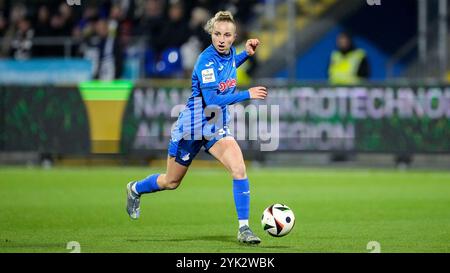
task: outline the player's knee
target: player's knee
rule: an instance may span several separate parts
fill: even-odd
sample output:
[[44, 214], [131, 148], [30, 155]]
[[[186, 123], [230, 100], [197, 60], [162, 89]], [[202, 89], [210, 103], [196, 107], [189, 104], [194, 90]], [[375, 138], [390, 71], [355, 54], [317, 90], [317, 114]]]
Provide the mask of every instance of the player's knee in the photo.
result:
[[174, 190], [178, 188], [181, 183], [181, 179], [168, 179], [166, 180], [165, 189], [170, 190]]
[[244, 164], [238, 164], [240, 165], [232, 166], [231, 169], [231, 173], [234, 179], [245, 179], [247, 176], [246, 172], [246, 168]]

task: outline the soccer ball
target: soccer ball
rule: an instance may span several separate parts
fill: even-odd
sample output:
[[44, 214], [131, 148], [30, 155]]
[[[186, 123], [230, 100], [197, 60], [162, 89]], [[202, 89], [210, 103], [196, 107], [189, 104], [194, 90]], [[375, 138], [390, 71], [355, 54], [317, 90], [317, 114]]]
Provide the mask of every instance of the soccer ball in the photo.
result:
[[291, 231], [295, 224], [295, 217], [293, 212], [288, 206], [281, 204], [276, 203], [270, 206], [265, 209], [263, 213], [261, 221], [263, 229], [271, 235], [275, 237], [281, 237], [287, 235]]

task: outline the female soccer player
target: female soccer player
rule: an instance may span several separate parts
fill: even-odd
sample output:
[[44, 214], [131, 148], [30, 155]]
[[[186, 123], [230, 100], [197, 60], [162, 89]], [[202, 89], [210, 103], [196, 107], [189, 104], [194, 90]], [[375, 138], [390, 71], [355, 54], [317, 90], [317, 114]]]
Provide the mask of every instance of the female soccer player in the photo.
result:
[[236, 91], [236, 69], [250, 57], [255, 54], [256, 49], [260, 43], [258, 39], [251, 39], [247, 40], [244, 53], [236, 54], [235, 49], [232, 45], [236, 38], [236, 25], [231, 13], [227, 11], [220, 11], [206, 23], [205, 29], [211, 36], [212, 44], [202, 52], [199, 56], [192, 75], [192, 94], [188, 100], [186, 107], [180, 114], [171, 134], [171, 139], [168, 146], [167, 170], [165, 174], [153, 174], [140, 181], [134, 181], [127, 184], [127, 212], [132, 219], [138, 219], [140, 212], [140, 198], [142, 194], [166, 190], [174, 190], [179, 186], [193, 159], [202, 147], [223, 164], [233, 177], [233, 192], [236, 209], [239, 222], [238, 241], [243, 243], [256, 244], [260, 243], [260, 239], [250, 230], [248, 220], [249, 216], [250, 196], [249, 184], [242, 152], [236, 141], [231, 135], [228, 125], [230, 120], [227, 106], [250, 99], [264, 99], [267, 95], [266, 88], [261, 86], [253, 87], [248, 90], [239, 92]]

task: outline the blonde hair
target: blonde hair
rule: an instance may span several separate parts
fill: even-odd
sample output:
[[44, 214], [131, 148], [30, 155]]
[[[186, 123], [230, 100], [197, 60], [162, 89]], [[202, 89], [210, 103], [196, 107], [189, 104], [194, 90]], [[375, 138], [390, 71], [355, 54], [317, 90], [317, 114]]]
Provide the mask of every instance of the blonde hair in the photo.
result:
[[233, 15], [228, 11], [220, 11], [216, 13], [215, 16], [210, 19], [209, 19], [204, 28], [206, 32], [210, 34], [213, 32], [214, 24], [217, 22], [230, 22], [236, 25]]

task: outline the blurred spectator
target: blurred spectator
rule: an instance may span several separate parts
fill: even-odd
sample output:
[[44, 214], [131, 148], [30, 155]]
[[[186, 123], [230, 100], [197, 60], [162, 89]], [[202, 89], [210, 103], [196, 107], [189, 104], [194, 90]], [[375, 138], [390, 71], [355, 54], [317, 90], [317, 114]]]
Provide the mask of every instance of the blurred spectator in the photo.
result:
[[117, 37], [112, 36], [109, 32], [108, 23], [106, 19], [98, 19], [95, 23], [95, 32], [85, 40], [80, 48], [81, 52], [85, 58], [91, 60], [93, 67], [93, 74], [95, 79], [106, 80], [111, 80], [119, 78], [122, 72], [122, 59], [123, 59], [121, 47]]
[[66, 37], [71, 35], [74, 24], [74, 20], [72, 12], [73, 8], [70, 7], [64, 2], [59, 5], [57, 14], [53, 15], [50, 22], [51, 30], [54, 36], [66, 36]]
[[10, 51], [10, 56], [17, 60], [25, 60], [31, 58], [32, 47], [33, 43], [34, 31], [31, 27], [30, 19], [25, 17], [20, 19], [17, 23], [17, 29], [15, 33], [11, 42]]
[[204, 30], [204, 26], [210, 17], [209, 11], [201, 7], [197, 7], [192, 10], [191, 14], [191, 18], [189, 22], [190, 36], [189, 40], [181, 46], [181, 54], [183, 62], [183, 66], [185, 77], [189, 78], [195, 65], [198, 55], [207, 47], [211, 44], [211, 38], [209, 34]]
[[122, 13], [123, 17], [123, 19], [132, 19], [133, 17], [133, 13], [135, 6], [135, 0], [113, 0], [113, 3], [114, 5], [119, 7]]
[[[34, 22], [35, 36], [38, 37], [50, 37], [52, 34], [50, 28], [50, 12], [47, 6], [43, 5], [39, 7], [36, 21]], [[48, 56], [52, 56], [52, 51], [50, 46], [46, 45], [35, 44], [34, 47], [33, 52], [33, 56], [41, 57]]]
[[231, 0], [227, 1], [216, 1], [222, 3], [222, 5], [219, 9], [227, 10], [231, 12], [236, 20], [243, 23], [243, 24], [247, 24], [252, 17], [253, 13], [251, 12], [253, 12], [252, 7], [258, 2], [255, 0], [248, 0], [244, 1], [240, 0]]
[[43, 5], [39, 7], [36, 21], [34, 24], [35, 32], [35, 36], [51, 36], [52, 34], [50, 30], [50, 12], [48, 7], [44, 5]]
[[[70, 37], [72, 34], [75, 22], [75, 17], [73, 13], [74, 8], [67, 5], [68, 4], [64, 1], [59, 4], [56, 12], [51, 16], [50, 21], [49, 32], [50, 36], [55, 37]], [[57, 41], [53, 46], [47, 46], [48, 51], [50, 56], [57, 57], [63, 57], [65, 54], [65, 48], [61, 41]], [[50, 11], [51, 14], [51, 8]]]
[[120, 6], [116, 5], [113, 5], [110, 10], [110, 12], [108, 22], [108, 30], [110, 34], [110, 35], [114, 36], [118, 35], [119, 30], [118, 30], [121, 23], [123, 22], [124, 18], [123, 12]]
[[191, 10], [195, 7], [199, 7], [203, 8], [207, 10], [212, 14], [215, 14], [217, 11], [226, 9], [226, 6], [229, 1], [229, 0], [216, 1], [204, 0], [192, 0], [188, 1], [184, 1], [182, 2], [186, 2], [191, 6], [190, 10]]
[[203, 50], [211, 44], [211, 38], [209, 34], [204, 30], [204, 27], [208, 20], [210, 19], [211, 15], [205, 8], [197, 7], [192, 10], [191, 19], [189, 23], [190, 33], [192, 36], [198, 39], [201, 45], [201, 50]]
[[[132, 15], [131, 19], [139, 21], [144, 15], [146, 11], [146, 7], [147, 3], [149, 0], [133, 0], [134, 8], [133, 10], [128, 13]], [[130, 9], [132, 8], [131, 6]]]
[[357, 84], [364, 80], [368, 79], [370, 72], [369, 64], [367, 58], [366, 53], [364, 50], [355, 47], [351, 37], [347, 32], [341, 32], [337, 38], [337, 50], [333, 51], [330, 58], [330, 63], [328, 68], [329, 80], [331, 84]]
[[[127, 18], [126, 12], [119, 3], [112, 5], [109, 15], [108, 26], [110, 35], [117, 37], [121, 47], [125, 50], [130, 46], [131, 46], [133, 30], [132, 20], [128, 16]], [[130, 5], [132, 3], [127, 3]]]
[[7, 28], [3, 37], [3, 42], [1, 46], [1, 56], [8, 56], [10, 55], [10, 51], [12, 40], [16, 34], [18, 25], [18, 22], [26, 16], [27, 10], [25, 5], [21, 3], [17, 4], [16, 4], [11, 8], [9, 16], [9, 21], [7, 24]]
[[156, 42], [156, 49], [157, 53], [161, 53], [164, 49], [171, 48], [180, 48], [189, 38], [189, 28], [187, 23], [184, 19], [184, 12], [183, 5], [181, 1], [172, 1], [169, 7], [168, 14], [168, 20], [162, 25], [163, 27], [159, 36]]
[[[179, 75], [184, 69], [186, 77], [190, 74], [198, 54], [210, 44], [210, 36], [203, 30], [203, 26], [211, 14], [221, 9], [231, 9], [235, 15], [245, 21], [250, 18], [253, 7], [248, 6], [249, 1], [226, 0], [222, 1], [194, 0], [109, 0], [84, 1], [80, 7], [69, 6], [65, 0], [31, 1], [0, 1], [0, 36], [2, 40], [0, 47], [0, 57], [29, 58], [31, 53], [33, 57], [63, 57], [70, 52], [76, 52], [80, 55], [99, 60], [94, 66], [98, 77], [112, 73], [100, 72], [106, 70], [102, 68], [100, 59], [109, 59], [101, 56], [94, 57], [94, 50], [110, 56], [111, 43], [113, 56], [120, 56], [121, 48], [127, 53], [130, 48], [132, 53], [127, 55], [140, 60], [141, 64], [133, 66], [145, 68], [148, 76], [168, 76]], [[106, 36], [102, 35], [100, 29], [98, 22], [100, 18], [105, 22], [108, 30]], [[114, 74], [116, 78], [120, 67], [114, 67]], [[33, 20], [23, 18], [33, 14]], [[250, 0], [250, 5], [259, 1]], [[114, 58], [114, 63], [122, 58]], [[29, 37], [38, 37], [34, 41]]]
[[95, 21], [98, 16], [98, 11], [97, 7], [89, 4], [83, 12], [81, 17], [76, 24], [73, 30], [72, 35], [75, 39], [80, 40], [82, 40], [87, 37], [91, 35], [94, 31], [94, 25]]
[[171, 1], [168, 11], [168, 18], [162, 26], [162, 30], [156, 38], [153, 43], [154, 48], [146, 53], [146, 71], [148, 76], [167, 77], [183, 77], [183, 72], [181, 52], [181, 46], [188, 41], [190, 34], [189, 26], [185, 19], [183, 5], [181, 1]]
[[150, 48], [156, 48], [158, 44], [158, 38], [160, 37], [162, 28], [166, 22], [164, 15], [164, 2], [161, 0], [146, 0], [144, 8], [144, 12], [142, 16], [136, 23], [136, 29], [134, 34], [145, 37], [149, 40], [149, 44]]

